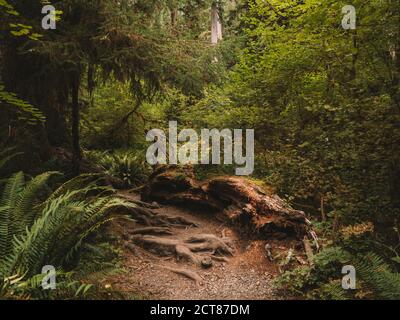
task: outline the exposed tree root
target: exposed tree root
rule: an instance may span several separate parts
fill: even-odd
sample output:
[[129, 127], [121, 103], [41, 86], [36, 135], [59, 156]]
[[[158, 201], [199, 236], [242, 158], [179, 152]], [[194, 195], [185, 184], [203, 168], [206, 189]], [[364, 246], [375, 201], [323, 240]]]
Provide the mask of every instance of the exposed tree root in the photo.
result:
[[183, 228], [190, 227], [197, 227], [197, 224], [182, 217], [173, 217], [158, 213], [151, 209], [146, 208], [138, 206], [138, 207], [126, 209], [126, 208], [123, 209], [135, 220], [142, 225], [153, 227], [185, 227]]
[[[220, 177], [201, 182], [196, 180], [190, 167], [167, 166], [156, 169], [148, 184], [143, 190], [141, 202], [134, 196], [121, 192], [120, 196], [137, 205], [121, 212], [130, 216], [136, 222], [123, 226], [124, 239], [132, 245], [125, 244], [126, 248], [135, 252], [135, 244], [149, 252], [161, 257], [175, 258], [201, 268], [209, 268], [218, 262], [229, 262], [228, 258], [234, 254], [234, 245], [223, 229], [220, 237], [206, 233], [189, 233], [187, 229], [199, 226], [180, 215], [174, 216], [168, 215], [169, 211], [164, 212], [157, 203], [165, 203], [184, 206], [186, 208], [200, 209], [204, 213], [211, 213], [210, 219], [219, 219], [223, 222], [239, 227], [241, 232], [260, 239], [283, 240], [295, 241], [306, 239], [309, 235], [317, 244], [317, 238], [310, 225], [304, 213], [293, 209], [277, 196], [268, 194], [253, 182], [239, 177]], [[186, 269], [163, 267], [191, 279], [198, 284], [203, 280], [197, 273]], [[271, 247], [265, 247], [268, 259], [274, 262]], [[293, 248], [287, 256], [287, 265], [293, 259]], [[307, 256], [312, 248], [306, 246]], [[158, 201], [149, 203], [143, 201]], [[183, 227], [187, 230], [177, 230]]]
[[[119, 197], [124, 199], [139, 206], [140, 207], [150, 209], [159, 209], [160, 207], [161, 206], [155, 203], [150, 203], [144, 202], [134, 198], [133, 196], [122, 192], [119, 192], [118, 195]], [[144, 187], [143, 185], [142, 189]]]
[[187, 241], [186, 239], [186, 243], [191, 243], [190, 247], [191, 251], [197, 252], [198, 251], [204, 251], [211, 250], [211, 253], [214, 254], [216, 253], [233, 255], [233, 251], [232, 246], [230, 239], [226, 238], [219, 238], [214, 235], [210, 234], [200, 234], [190, 237]]
[[182, 258], [192, 262], [193, 263], [197, 265], [201, 265], [201, 258], [198, 256], [192, 253], [191, 249], [188, 247], [184, 245], [178, 243], [175, 247], [175, 251], [178, 259]]
[[202, 285], [203, 279], [200, 275], [195, 272], [194, 271], [182, 268], [171, 268], [166, 266], [162, 266], [158, 265], [158, 267], [169, 270], [177, 274], [182, 275], [192, 280], [196, 283], [197, 286]]
[[131, 243], [127, 241], [124, 241], [123, 246], [124, 244], [124, 247], [130, 251], [134, 256], [140, 256], [140, 255], [136, 247], [136, 246]]
[[171, 216], [160, 213], [152, 209], [152, 206], [141, 201], [136, 201], [134, 197], [125, 194], [124, 198], [138, 205], [137, 207], [130, 208], [125, 211], [137, 224], [127, 228], [123, 228], [123, 238], [127, 240], [124, 246], [136, 254], [135, 246], [128, 242], [133, 242], [151, 252], [160, 256], [176, 257], [177, 260], [182, 260], [187, 261], [203, 268], [209, 268], [213, 265], [213, 261], [227, 262], [229, 260], [223, 255], [233, 255], [233, 245], [230, 239], [224, 236], [221, 238], [211, 234], [198, 234], [182, 239], [161, 236], [173, 236], [176, 228], [198, 227], [195, 223], [180, 216]]
[[234, 251], [231, 243], [228, 238], [219, 238], [210, 234], [202, 234], [193, 236], [183, 241], [178, 239], [166, 238], [149, 235], [135, 235], [131, 238], [138, 244], [139, 244], [148, 250], [159, 255], [176, 255], [177, 259], [184, 259], [204, 268], [209, 268], [212, 264], [212, 259], [218, 260], [216, 254], [225, 255], [232, 255]]
[[171, 235], [173, 234], [170, 228], [166, 227], [146, 227], [142, 228], [137, 228], [132, 231], [132, 234], [152, 234], [167, 235]]
[[212, 258], [212, 259], [219, 262], [227, 262], [225, 263], [229, 262], [229, 259], [227, 257], [221, 256], [216, 256], [214, 255], [210, 257]]

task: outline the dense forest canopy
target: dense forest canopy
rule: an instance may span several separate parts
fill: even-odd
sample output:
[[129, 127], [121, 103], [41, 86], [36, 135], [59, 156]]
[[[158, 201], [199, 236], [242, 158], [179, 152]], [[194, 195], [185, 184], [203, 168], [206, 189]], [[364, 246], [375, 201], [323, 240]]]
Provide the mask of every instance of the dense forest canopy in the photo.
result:
[[[309, 298], [326, 299], [364, 298], [400, 299], [400, 57], [400, 2], [395, 0], [348, 1], [326, 0], [164, 0], [102, 0], [24, 1], [0, 0], [0, 170], [1, 174], [0, 231], [0, 289], [0, 298], [53, 298], [52, 293], [39, 290], [41, 266], [52, 263], [62, 273], [67, 287], [56, 294], [57, 298], [70, 296], [72, 290], [83, 296], [95, 290], [87, 284], [90, 270], [102, 268], [93, 261], [109, 261], [112, 244], [103, 249], [108, 224], [115, 211], [131, 212], [135, 204], [115, 196], [117, 189], [138, 191], [151, 182], [156, 171], [146, 161], [146, 133], [155, 127], [168, 131], [169, 121], [176, 121], [181, 128], [255, 129], [255, 171], [249, 179], [281, 197], [291, 207], [305, 212], [319, 238], [312, 263], [295, 265], [283, 270], [276, 280], [276, 289], [297, 297], [304, 294]], [[214, 177], [234, 175], [234, 165], [199, 165], [194, 168], [196, 178], [212, 184]], [[342, 265], [355, 265], [358, 272], [357, 290], [346, 291], [341, 288]], [[42, 7], [51, 4], [56, 10], [55, 29], [42, 29]], [[357, 13], [354, 28], [343, 28], [345, 5], [352, 5]], [[18, 279], [16, 287], [9, 278]], [[103, 297], [97, 290], [94, 297]]]

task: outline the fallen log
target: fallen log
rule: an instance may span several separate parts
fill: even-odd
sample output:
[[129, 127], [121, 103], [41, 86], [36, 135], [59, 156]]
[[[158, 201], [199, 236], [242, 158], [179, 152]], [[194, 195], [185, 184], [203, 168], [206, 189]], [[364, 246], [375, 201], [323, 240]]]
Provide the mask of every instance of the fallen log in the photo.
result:
[[169, 166], [158, 166], [151, 176], [148, 183], [141, 193], [142, 201], [155, 201], [166, 204], [172, 204], [188, 208], [194, 208], [201, 212], [221, 215], [223, 220], [239, 227], [241, 231], [245, 231], [249, 234], [262, 239], [285, 239], [289, 238], [303, 240], [304, 236], [309, 236], [312, 231], [309, 221], [303, 211], [293, 209], [278, 196], [267, 192], [248, 179], [241, 177], [226, 176], [213, 178], [205, 181], [200, 181], [196, 179], [191, 166]]

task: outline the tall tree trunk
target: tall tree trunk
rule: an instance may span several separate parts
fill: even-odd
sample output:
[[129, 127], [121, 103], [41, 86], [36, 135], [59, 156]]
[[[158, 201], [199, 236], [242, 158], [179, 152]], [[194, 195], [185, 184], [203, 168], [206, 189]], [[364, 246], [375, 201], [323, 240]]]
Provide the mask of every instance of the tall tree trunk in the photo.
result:
[[353, 81], [356, 79], [357, 75], [357, 69], [358, 51], [358, 41], [357, 36], [358, 38], [357, 31], [358, 30], [352, 30], [354, 31], [352, 34], [353, 47], [352, 60], [352, 64], [350, 76], [351, 80]]
[[216, 3], [213, 3], [211, 10], [211, 40], [212, 44], [216, 44], [219, 42], [218, 41], [222, 40], [222, 26], [218, 10]]
[[81, 154], [80, 145], [79, 128], [80, 119], [79, 100], [79, 94], [80, 78], [77, 72], [72, 75], [72, 90], [71, 95], [72, 93], [72, 119], [71, 123], [72, 129], [72, 146], [73, 158], [72, 169], [74, 175], [79, 175], [80, 171]]
[[400, 82], [400, 5], [395, 6], [393, 3], [394, 11], [395, 9], [394, 14], [397, 18], [398, 21], [397, 28], [394, 33], [395, 34], [394, 39], [395, 39], [394, 50], [392, 53], [392, 58], [394, 61], [394, 65], [393, 88], [393, 92], [391, 95], [399, 111], [400, 111], [400, 90], [399, 86]]
[[171, 26], [174, 28], [176, 27], [178, 19], [178, 9], [174, 7], [170, 9], [171, 13], [170, 11], [171, 22]]

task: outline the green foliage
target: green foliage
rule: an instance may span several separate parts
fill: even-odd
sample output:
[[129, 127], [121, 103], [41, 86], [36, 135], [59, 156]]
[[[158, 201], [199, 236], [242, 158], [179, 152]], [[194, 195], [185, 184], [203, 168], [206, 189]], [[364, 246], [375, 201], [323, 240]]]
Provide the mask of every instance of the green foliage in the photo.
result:
[[[32, 159], [49, 158], [50, 146], [69, 146], [73, 120], [69, 120], [73, 83], [78, 86], [81, 135], [85, 148], [98, 150], [124, 148], [135, 151], [85, 152], [85, 157], [97, 164], [108, 174], [122, 180], [126, 189], [145, 183], [150, 170], [144, 159], [146, 142], [144, 132], [153, 128], [166, 129], [169, 120], [177, 120], [180, 126], [195, 128], [255, 128], [256, 144], [255, 177], [272, 186], [281, 195], [310, 215], [323, 239], [329, 245], [316, 255], [314, 268], [303, 267], [284, 273], [279, 283], [297, 295], [307, 292], [308, 297], [328, 299], [365, 298], [398, 299], [398, 239], [400, 204], [400, 85], [399, 32], [400, 2], [387, 0], [351, 1], [357, 10], [357, 30], [345, 30], [341, 27], [342, 7], [348, 3], [342, 0], [196, 1], [171, 0], [165, 1], [69, 0], [59, 2], [57, 6], [64, 13], [55, 30], [39, 35], [42, 0], [26, 1], [0, 0], [0, 70], [1, 131], [7, 140], [24, 138], [26, 145], [38, 146]], [[4, 189], [0, 207], [0, 252], [7, 257], [4, 263], [6, 292], [16, 292], [18, 286], [35, 288], [40, 278], [35, 276], [46, 257], [61, 268], [73, 262], [77, 250], [89, 232], [100, 226], [108, 214], [106, 209], [121, 206], [110, 194], [110, 190], [93, 186], [98, 176], [81, 176], [72, 180], [46, 198], [48, 173], [26, 182], [23, 174], [19, 173], [11, 177]], [[217, 4], [224, 26], [224, 41], [218, 46], [210, 46], [209, 7]], [[360, 281], [356, 292], [342, 292], [339, 273], [344, 263], [355, 264]], [[232, 167], [196, 166], [197, 177], [232, 173]], [[360, 237], [350, 230], [347, 239], [338, 238], [339, 228], [356, 224], [373, 227]], [[0, 153], [0, 168], [14, 159], [11, 150]], [[75, 289], [78, 295], [92, 289], [78, 282]], [[39, 141], [31, 144], [28, 139]]]
[[36, 108], [29, 103], [22, 100], [18, 98], [15, 94], [5, 91], [4, 87], [0, 82], [0, 106], [4, 107], [5, 106], [10, 106], [13, 108], [11, 111], [15, 112], [19, 121], [27, 122], [29, 124], [34, 125], [38, 123], [43, 123], [45, 120], [45, 118], [40, 110]]
[[91, 151], [86, 153], [89, 160], [98, 165], [102, 166], [105, 173], [118, 178], [122, 180], [125, 188], [128, 188], [140, 185], [145, 183], [150, 173], [150, 168], [145, 158], [145, 152], [141, 150], [137, 151], [115, 151], [111, 153], [107, 151], [102, 152], [100, 151]]
[[[316, 255], [314, 260], [315, 264], [312, 268], [303, 266], [297, 268], [293, 270], [284, 272], [275, 282], [278, 288], [284, 289], [296, 296], [306, 293], [307, 298], [314, 299], [333, 299], [337, 300], [354, 299], [391, 299], [395, 300], [399, 299], [400, 289], [400, 274], [394, 270], [377, 255], [373, 253], [369, 253], [366, 255], [353, 254], [340, 247], [328, 247]], [[354, 265], [356, 272], [356, 290], [344, 290], [342, 287], [342, 276], [341, 271], [343, 265]]]
[[24, 24], [18, 22], [17, 18], [21, 15], [15, 8], [12, 4], [5, 0], [0, 0], [0, 16], [3, 19], [7, 19], [7, 21], [15, 21], [12, 23], [10, 22], [6, 28], [9, 30], [10, 34], [16, 37], [22, 37], [26, 36], [29, 40], [38, 40], [42, 35], [33, 31], [33, 26]]
[[319, 288], [327, 282], [329, 282], [337, 278], [343, 266], [349, 262], [350, 258], [349, 254], [339, 247], [329, 247], [316, 255], [314, 260], [315, 264], [313, 268], [302, 266], [290, 271], [283, 273], [276, 281], [277, 287], [283, 287], [296, 295], [300, 294], [304, 291], [309, 291], [313, 288]]
[[[400, 48], [398, 23], [400, 15], [400, 4], [393, 1], [353, 1], [357, 14], [357, 30], [345, 30], [341, 27], [342, 7], [348, 3], [344, 1], [293, 0], [287, 1], [271, 0], [267, 1], [249, 1], [242, 7], [239, 31], [244, 36], [237, 64], [230, 70], [223, 84], [206, 88], [204, 96], [180, 113], [180, 118], [196, 127], [239, 128], [255, 128], [256, 146], [255, 176], [276, 188], [277, 192], [319, 221], [322, 203], [326, 220], [320, 226], [321, 234], [332, 235], [338, 226], [370, 221], [375, 225], [374, 235], [392, 247], [399, 240], [394, 228], [399, 228], [400, 197], [399, 190], [400, 166], [399, 131], [400, 113], [400, 60], [393, 57], [393, 48]], [[376, 250], [369, 243], [351, 239], [352, 249], [370, 246], [370, 250]]]
[[30, 31], [32, 30], [32, 26], [26, 25], [20, 23], [14, 24], [15, 23], [10, 23], [9, 26], [11, 30], [10, 31], [11, 34], [16, 37], [27, 36], [28, 36], [29, 39], [34, 40], [38, 40], [43, 35]]
[[[366, 5], [356, 1], [358, 27], [357, 34], [342, 29], [340, 25], [342, 17], [341, 9], [345, 3], [340, 1], [293, 1], [251, 1], [243, 19], [246, 42], [238, 63], [223, 86], [209, 88], [201, 101], [184, 116], [197, 119], [199, 126], [255, 128], [257, 143], [256, 174], [278, 188], [279, 193], [313, 206], [319, 206], [321, 197], [325, 197], [325, 210], [337, 212], [344, 223], [353, 222], [355, 217], [372, 217], [375, 222], [383, 223], [381, 211], [394, 218], [398, 211], [398, 168], [400, 152], [397, 141], [400, 135], [398, 124], [400, 120], [398, 93], [399, 89], [398, 80], [391, 82], [392, 75], [399, 80], [400, 70], [388, 53], [384, 55], [382, 48], [389, 49], [387, 43], [399, 43], [392, 35], [397, 34], [396, 22], [399, 16], [399, 5], [391, 2], [372, 1]], [[381, 15], [388, 15], [387, 23], [381, 24]]]
[[9, 162], [16, 157], [24, 153], [20, 152], [14, 152], [16, 148], [12, 147], [10, 148], [5, 148], [4, 150], [0, 151], [0, 172], [6, 165]]
[[394, 273], [389, 265], [382, 260], [384, 259], [373, 253], [371, 253], [359, 260], [355, 265], [358, 276], [362, 281], [361, 285], [363, 290], [368, 292], [372, 292], [373, 296], [381, 299], [400, 300], [400, 273]]
[[120, 83], [114, 80], [111, 80], [95, 89], [91, 97], [86, 97], [89, 99], [88, 106], [82, 110], [82, 118], [81, 122], [83, 142], [87, 148], [119, 148], [138, 143], [142, 140], [143, 127], [143, 123], [139, 115], [143, 108], [141, 108], [133, 112], [137, 107], [137, 102], [131, 91], [128, 83]]
[[16, 275], [6, 278], [4, 282], [0, 282], [0, 295], [1, 299], [19, 300], [40, 299], [85, 299], [94, 293], [92, 293], [94, 286], [90, 284], [80, 281], [73, 272], [62, 272], [60, 269], [57, 273], [57, 288], [55, 292], [51, 290], [43, 290], [42, 285], [42, 281], [45, 275], [46, 274], [40, 274], [27, 278]]
[[285, 272], [281, 275], [274, 281], [274, 285], [278, 288], [283, 289], [287, 292], [292, 295], [302, 295], [305, 290], [305, 288], [308, 284], [309, 279], [310, 275], [310, 271], [311, 271], [309, 267], [299, 267], [293, 270]]
[[19, 14], [9, 2], [5, 0], [0, 0], [0, 6], [2, 10], [3, 11], [7, 14], [11, 15], [18, 16]]
[[[44, 201], [42, 192], [46, 185], [47, 181], [53, 173], [45, 173], [25, 183], [25, 176], [20, 172], [11, 177], [3, 191], [0, 206], [0, 254], [3, 258], [0, 263], [0, 278], [3, 295], [7, 295], [27, 286], [30, 288], [25, 293], [35, 289], [40, 280], [41, 268], [46, 265], [53, 265], [59, 270], [72, 266], [82, 245], [86, 241], [87, 237], [112, 218], [111, 214], [115, 209], [132, 206], [128, 203], [111, 195], [105, 195], [105, 191], [110, 191], [91, 183], [77, 187], [77, 183], [87, 180], [88, 176], [79, 177], [64, 184]], [[76, 294], [86, 293], [89, 288], [79, 285]], [[97, 194], [90, 198], [89, 194]]]

